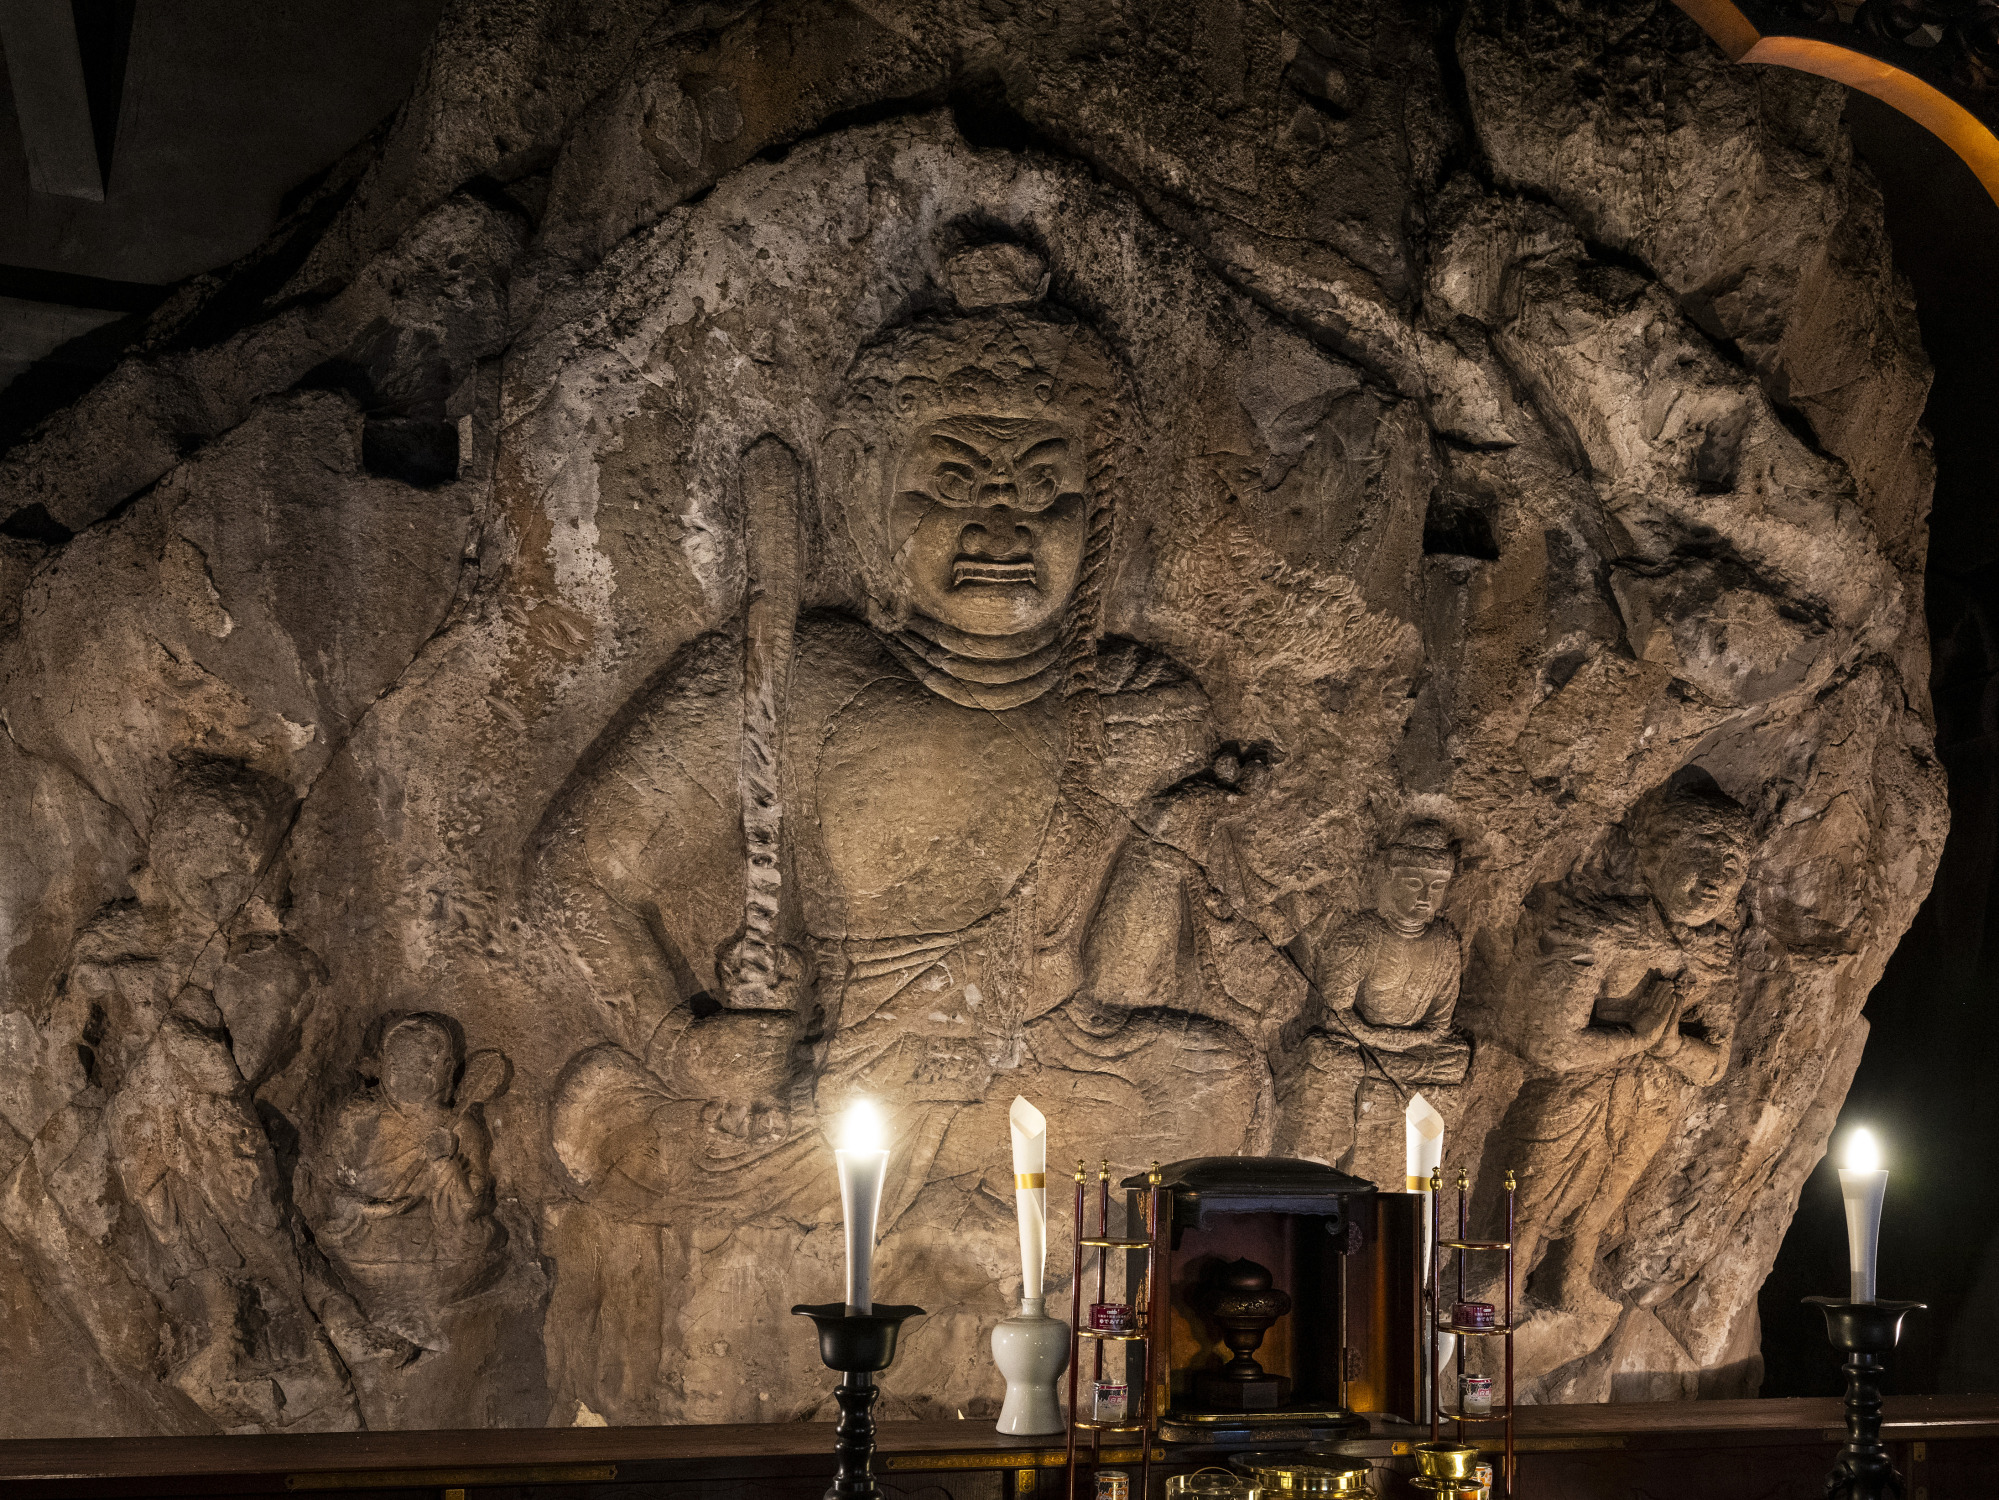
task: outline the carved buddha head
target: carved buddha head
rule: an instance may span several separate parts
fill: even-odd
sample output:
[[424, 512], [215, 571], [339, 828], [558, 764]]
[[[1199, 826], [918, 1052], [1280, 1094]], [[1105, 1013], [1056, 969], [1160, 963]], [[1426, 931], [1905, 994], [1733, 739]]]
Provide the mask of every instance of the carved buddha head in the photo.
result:
[[1669, 922], [1695, 928], [1717, 920], [1734, 908], [1745, 879], [1750, 828], [1748, 812], [1714, 786], [1673, 788], [1655, 800], [1638, 821], [1633, 838], [1639, 874]]
[[[864, 349], [851, 371], [834, 432], [844, 450], [840, 502], [860, 554], [871, 617], [880, 629], [915, 634], [958, 660], [998, 662], [1050, 652], [1082, 615], [1085, 630], [1094, 628], [1093, 610], [1079, 611], [1108, 541], [1109, 497], [1102, 491], [1116, 411], [1117, 368], [1098, 335], [1059, 308], [1034, 305], [1030, 294], [1022, 305], [976, 309], [961, 316], [922, 318]], [[963, 275], [958, 278], [960, 307], [974, 298]]]
[[385, 1033], [379, 1047], [381, 1088], [391, 1102], [407, 1107], [428, 1105], [441, 1106], [448, 1101], [458, 1065], [457, 1042], [449, 1027], [435, 1017], [420, 1014], [402, 1018]]
[[1406, 827], [1377, 857], [1375, 903], [1378, 914], [1397, 930], [1410, 937], [1422, 934], [1439, 914], [1458, 866], [1458, 846], [1447, 828], [1437, 821], [1424, 821]]

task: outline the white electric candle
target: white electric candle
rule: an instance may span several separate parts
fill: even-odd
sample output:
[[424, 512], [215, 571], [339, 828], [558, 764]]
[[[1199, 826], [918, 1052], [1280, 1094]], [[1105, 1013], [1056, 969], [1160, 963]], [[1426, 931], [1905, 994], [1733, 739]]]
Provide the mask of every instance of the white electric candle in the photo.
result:
[[1847, 1138], [1846, 1165], [1839, 1172], [1849, 1237], [1850, 1302], [1875, 1302], [1878, 1235], [1888, 1173], [1879, 1166], [1879, 1150], [1870, 1132], [1860, 1127]]
[[[1445, 1127], [1441, 1114], [1419, 1092], [1410, 1098], [1405, 1110], [1405, 1187], [1408, 1192], [1421, 1195], [1423, 1294], [1427, 1299], [1436, 1296], [1434, 1247], [1437, 1226], [1432, 1222], [1433, 1201], [1429, 1195], [1432, 1175], [1441, 1165]], [[1440, 1332], [1428, 1357], [1439, 1370], [1450, 1359], [1457, 1336]], [[1423, 1399], [1427, 1406], [1429, 1382], [1426, 1377], [1423, 1383]]]
[[871, 1261], [889, 1153], [881, 1120], [871, 1100], [857, 1098], [844, 1117], [840, 1146], [836, 1154], [845, 1227], [847, 1276], [845, 1310], [848, 1316], [872, 1314]]
[[1018, 1224], [1022, 1260], [1024, 1315], [1041, 1315], [1046, 1247], [1046, 1191], [1045, 1180], [1047, 1129], [1045, 1115], [1023, 1097], [1016, 1097], [1009, 1114]]
[[1428, 1193], [1432, 1171], [1440, 1166], [1443, 1147], [1444, 1121], [1440, 1114], [1419, 1092], [1410, 1099], [1405, 1112], [1405, 1167], [1407, 1192]]

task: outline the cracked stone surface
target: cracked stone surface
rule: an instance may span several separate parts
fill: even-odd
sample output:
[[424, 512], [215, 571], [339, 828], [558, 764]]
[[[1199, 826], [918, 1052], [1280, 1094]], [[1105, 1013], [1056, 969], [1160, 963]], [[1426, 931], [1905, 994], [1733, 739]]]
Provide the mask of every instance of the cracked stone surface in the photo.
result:
[[854, 1093], [881, 1099], [894, 1137], [876, 1289], [923, 1305], [884, 1396], [887, 1415], [990, 1415], [1002, 1394], [986, 1335], [1019, 1296], [1005, 1110], [1019, 1092], [1046, 1111], [1055, 1161], [1285, 1152], [1399, 1184], [1403, 1100], [1421, 1088], [1489, 1214], [1505, 1170], [1521, 1175], [1526, 1400], [1750, 1394], [1760, 1374], [1755, 1296], [1859, 1059], [1863, 1000], [1927, 889], [1944, 833], [1920, 594], [1930, 476], [1915, 320], [1828, 84], [1722, 62], [1670, 4], [1272, 7], [1228, 0], [602, 5], [589, 25], [534, 2], [450, 10], [414, 98], [247, 261], [177, 292], [109, 378], [0, 453], [0, 984], [0, 1404], [12, 1435], [784, 1419], [822, 1411], [827, 1383], [788, 1306], [837, 1295], [841, 1234], [827, 1123]]

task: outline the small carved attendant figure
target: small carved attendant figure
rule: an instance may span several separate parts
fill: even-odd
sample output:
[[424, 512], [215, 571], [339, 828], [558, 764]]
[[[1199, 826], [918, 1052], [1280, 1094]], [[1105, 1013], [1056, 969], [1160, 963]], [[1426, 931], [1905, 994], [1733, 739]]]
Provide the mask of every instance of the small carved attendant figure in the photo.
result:
[[390, 1023], [377, 1048], [376, 1082], [343, 1105], [317, 1166], [332, 1215], [316, 1234], [374, 1320], [421, 1344], [434, 1309], [472, 1291], [494, 1270], [506, 1233], [493, 1217], [490, 1141], [478, 1107], [504, 1090], [512, 1070], [498, 1051], [475, 1052], [460, 1069], [460, 1047], [454, 1027], [439, 1016], [413, 1013]]
[[[1458, 935], [1439, 913], [1457, 870], [1458, 847], [1443, 824], [1425, 820], [1407, 827], [1376, 859], [1373, 909], [1351, 917], [1321, 940], [1306, 933], [1291, 949], [1315, 981], [1322, 1004], [1298, 1045], [1287, 1049], [1279, 1086], [1283, 1138], [1286, 1149], [1336, 1160], [1354, 1144], [1364, 1079], [1380, 1079], [1387, 1094], [1462, 1082], [1469, 1064], [1469, 1044], [1451, 1031], [1461, 969]], [[1399, 1150], [1400, 1111], [1391, 1112]]]
[[[1534, 1300], [1553, 1310], [1540, 1318], [1551, 1347], [1588, 1348], [1568, 1330], [1578, 1318], [1605, 1332], [1620, 1306], [1592, 1284], [1603, 1231], [1671, 1130], [1691, 1089], [1713, 1085], [1726, 1070], [1735, 1022], [1731, 933], [1720, 925], [1735, 909], [1744, 876], [1748, 818], [1743, 809], [1712, 786], [1655, 793], [1629, 819], [1623, 848], [1530, 898], [1506, 988], [1503, 1023], [1515, 1049], [1535, 1073], [1504, 1119], [1489, 1157], [1518, 1169], [1516, 1260]], [[1529, 1376], [1545, 1372], [1530, 1325], [1522, 1334], [1522, 1357]]]

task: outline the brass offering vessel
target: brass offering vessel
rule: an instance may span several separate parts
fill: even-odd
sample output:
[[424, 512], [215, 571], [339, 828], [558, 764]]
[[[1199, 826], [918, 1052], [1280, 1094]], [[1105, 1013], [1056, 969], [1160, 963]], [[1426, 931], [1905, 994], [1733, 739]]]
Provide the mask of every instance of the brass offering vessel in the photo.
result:
[[1482, 1492], [1476, 1476], [1477, 1449], [1467, 1445], [1439, 1442], [1416, 1444], [1414, 1451], [1421, 1474], [1411, 1481], [1415, 1487], [1428, 1493], [1445, 1496], [1476, 1497]]
[[1228, 1469], [1209, 1467], [1189, 1473], [1170, 1476], [1165, 1483], [1166, 1500], [1259, 1500], [1261, 1493], [1248, 1478]]
[[1281, 1497], [1371, 1495], [1371, 1465], [1364, 1459], [1330, 1455], [1321, 1457], [1303, 1456], [1295, 1452], [1262, 1451], [1231, 1455], [1230, 1464], [1258, 1489], [1264, 1500], [1277, 1500]]

